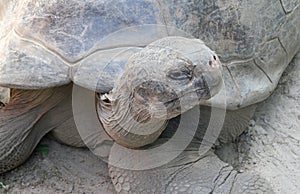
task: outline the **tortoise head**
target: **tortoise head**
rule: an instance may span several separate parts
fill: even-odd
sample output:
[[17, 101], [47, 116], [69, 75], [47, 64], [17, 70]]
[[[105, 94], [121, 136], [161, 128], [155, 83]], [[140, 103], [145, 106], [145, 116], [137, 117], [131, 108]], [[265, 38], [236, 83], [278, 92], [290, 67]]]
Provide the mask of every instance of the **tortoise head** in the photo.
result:
[[[197, 39], [189, 39], [181, 37], [167, 37], [154, 42], [135, 54], [128, 60], [124, 73], [110, 94], [109, 114], [101, 115], [101, 110], [99, 116], [102, 123], [106, 123], [104, 127], [108, 133], [118, 142], [128, 147], [139, 147], [154, 141], [160, 134], [165, 126], [164, 124], [167, 120], [175, 117], [217, 94], [220, 90], [222, 86], [221, 64], [216, 54], [212, 51], [201, 41]], [[125, 127], [128, 132], [121, 136], [120, 129], [111, 131], [119, 127], [109, 125], [109, 121], [131, 123]], [[133, 138], [132, 134], [142, 130], [150, 133], [142, 137], [140, 143], [137, 143], [137, 137]], [[146, 141], [147, 137], [152, 137], [151, 141]], [[116, 118], [127, 118], [122, 121]], [[124, 124], [119, 123], [122, 127], [124, 130]], [[130, 132], [131, 138], [127, 138]], [[102, 117], [111, 118], [108, 120]], [[120, 134], [111, 134], [116, 132]], [[104, 102], [101, 106], [105, 106]], [[107, 110], [107, 107], [102, 110]], [[125, 141], [132, 139], [125, 143]]]
[[139, 109], [145, 107], [152, 117], [160, 119], [170, 119], [190, 109], [213, 96], [221, 89], [222, 83], [221, 64], [216, 54], [212, 51], [201, 41], [197, 39], [189, 39], [181, 37], [169, 37], [157, 41], [151, 44], [143, 50], [131, 57], [121, 80], [122, 83], [126, 83], [128, 90], [132, 95], [132, 100], [134, 103], [134, 107]]

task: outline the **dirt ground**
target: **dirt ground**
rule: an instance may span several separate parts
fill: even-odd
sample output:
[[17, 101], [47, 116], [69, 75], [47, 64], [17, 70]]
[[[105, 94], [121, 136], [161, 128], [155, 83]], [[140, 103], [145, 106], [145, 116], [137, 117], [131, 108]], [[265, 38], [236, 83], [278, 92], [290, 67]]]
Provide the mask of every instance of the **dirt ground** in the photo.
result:
[[[289, 66], [281, 80], [278, 87], [271, 97], [259, 105], [254, 117], [249, 128], [241, 137], [239, 141], [239, 158], [244, 170], [257, 172], [270, 181], [276, 193], [299, 193], [300, 189], [300, 85], [300, 54], [297, 59]], [[113, 186], [108, 175], [107, 165], [102, 161], [98, 159], [87, 149], [80, 149], [62, 145], [48, 138], [44, 138], [41, 143], [42, 147], [46, 144], [46, 150], [35, 151], [26, 163], [14, 170], [5, 174], [0, 177], [0, 182], [4, 183], [0, 188], [6, 186], [6, 190], [2, 189], [3, 193], [104, 193], [102, 194], [114, 193]]]
[[0, 182], [2, 182], [9, 187], [5, 193], [83, 193], [95, 193], [103, 194], [114, 193], [113, 186], [108, 175], [108, 169], [106, 164], [102, 161], [98, 159], [87, 149], [75, 148], [60, 144], [55, 141], [45, 137], [40, 143], [40, 147], [47, 146], [48, 153], [42, 150], [36, 150], [32, 155], [28, 161], [21, 166], [8, 173], [4, 174], [1, 178]]

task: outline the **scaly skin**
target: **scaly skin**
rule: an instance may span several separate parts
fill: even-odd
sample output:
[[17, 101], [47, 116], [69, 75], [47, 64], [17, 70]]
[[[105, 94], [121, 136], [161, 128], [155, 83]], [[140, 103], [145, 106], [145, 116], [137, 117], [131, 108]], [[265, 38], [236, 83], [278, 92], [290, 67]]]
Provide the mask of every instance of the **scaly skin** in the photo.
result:
[[70, 95], [72, 84], [60, 87], [41, 90], [26, 90], [12, 89], [9, 103], [0, 109], [0, 143], [1, 141], [0, 150], [0, 174], [16, 167], [24, 162], [30, 155], [42, 137], [54, 128], [62, 124], [65, 119], [72, 117], [72, 115], [64, 115], [63, 112], [64, 108], [60, 106]]

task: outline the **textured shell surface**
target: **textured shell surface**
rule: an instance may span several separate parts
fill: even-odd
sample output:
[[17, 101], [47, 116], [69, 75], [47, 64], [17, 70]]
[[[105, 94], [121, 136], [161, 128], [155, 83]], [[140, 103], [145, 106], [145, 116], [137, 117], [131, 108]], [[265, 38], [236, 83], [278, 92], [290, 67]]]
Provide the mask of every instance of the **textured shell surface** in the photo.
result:
[[248, 105], [265, 99], [274, 90], [283, 71], [288, 64], [299, 50], [299, 2], [295, 0], [275, 0], [267, 1], [255, 0], [250, 2], [246, 0], [234, 0], [227, 2], [220, 0], [205, 1], [197, 0], [143, 0], [139, 1], [131, 0], [105, 0], [89, 1], [69, 0], [61, 1], [57, 0], [15, 1], [2, 0], [0, 7], [0, 85], [6, 87], [13, 87], [26, 89], [31, 88], [39, 89], [66, 84], [72, 81], [84, 87], [105, 92], [111, 89], [115, 80], [119, 78], [129, 57], [143, 47], [154, 41], [167, 36], [181, 36], [199, 38], [219, 55], [224, 67], [224, 73], [228, 102], [231, 108]]

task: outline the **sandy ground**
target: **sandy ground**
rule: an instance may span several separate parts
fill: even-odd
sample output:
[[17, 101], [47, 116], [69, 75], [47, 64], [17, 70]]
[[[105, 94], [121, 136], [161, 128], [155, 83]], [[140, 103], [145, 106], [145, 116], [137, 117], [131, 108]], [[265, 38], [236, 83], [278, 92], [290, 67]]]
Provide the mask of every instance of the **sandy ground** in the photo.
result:
[[[251, 127], [242, 135], [238, 143], [240, 152], [239, 159], [245, 171], [253, 171], [257, 172], [270, 181], [276, 193], [300, 193], [300, 87], [300, 54], [297, 58], [288, 68], [281, 80], [278, 87], [272, 96], [266, 101], [260, 104], [251, 123]], [[1, 176], [0, 181], [9, 187], [4, 193], [108, 193], [114, 193], [113, 186], [108, 175], [107, 165], [103, 162], [95, 157], [89, 150], [74, 148], [60, 144], [45, 137], [40, 144], [48, 145], [48, 154], [37, 150], [25, 164], [14, 170]]]
[[0, 182], [2, 182], [9, 186], [8, 190], [3, 193], [79, 193], [94, 193], [105, 194], [114, 193], [113, 186], [109, 177], [107, 165], [102, 161], [98, 159], [87, 149], [75, 148], [60, 144], [48, 138], [44, 138], [40, 144], [43, 145], [47, 145], [48, 149], [48, 154], [43, 151], [35, 151], [26, 163], [10, 172], [5, 174], [0, 178]]

